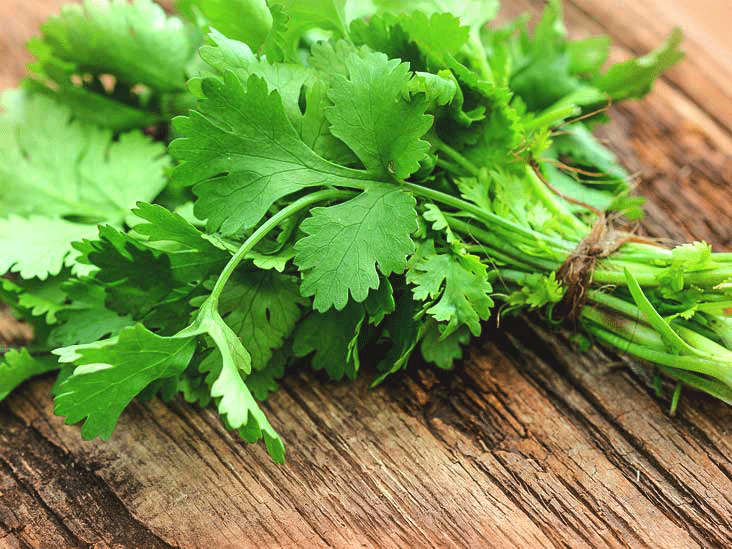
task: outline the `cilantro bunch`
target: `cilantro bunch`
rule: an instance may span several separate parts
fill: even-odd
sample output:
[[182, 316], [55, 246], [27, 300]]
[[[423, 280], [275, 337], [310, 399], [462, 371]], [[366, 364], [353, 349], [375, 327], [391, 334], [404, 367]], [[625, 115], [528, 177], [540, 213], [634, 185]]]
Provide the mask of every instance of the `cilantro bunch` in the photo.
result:
[[22, 88], [5, 95], [0, 130], [0, 254], [0, 297], [34, 329], [35, 338], [26, 348], [7, 350], [0, 364], [0, 399], [29, 377], [58, 369], [54, 410], [72, 423], [83, 421], [82, 436], [109, 438], [122, 411], [135, 398], [181, 396], [204, 407], [213, 402], [227, 425], [248, 441], [263, 439], [272, 458], [282, 462], [285, 447], [256, 401], [268, 398], [287, 368], [311, 366], [335, 380], [356, 378], [366, 349], [377, 372], [375, 385], [416, 357], [449, 370], [491, 316], [533, 309], [555, 324], [569, 316], [560, 310], [578, 286], [557, 275], [588, 241], [602, 248], [581, 280], [582, 305], [570, 311], [577, 328], [597, 341], [654, 364], [666, 376], [732, 401], [732, 326], [724, 311], [732, 305], [732, 257], [695, 242], [670, 250], [615, 232], [597, 219], [636, 219], [642, 212], [624, 170], [590, 132], [605, 119], [608, 103], [644, 96], [656, 77], [680, 58], [678, 31], [651, 54], [605, 68], [610, 44], [603, 36], [572, 42], [566, 36], [559, 2], [551, 1], [531, 32], [526, 17], [502, 26], [487, 25], [498, 10], [497, 1], [307, 0], [185, 0], [177, 3], [181, 16], [168, 16], [149, 0], [89, 1], [68, 7], [42, 27], [43, 35], [28, 46], [37, 58]]

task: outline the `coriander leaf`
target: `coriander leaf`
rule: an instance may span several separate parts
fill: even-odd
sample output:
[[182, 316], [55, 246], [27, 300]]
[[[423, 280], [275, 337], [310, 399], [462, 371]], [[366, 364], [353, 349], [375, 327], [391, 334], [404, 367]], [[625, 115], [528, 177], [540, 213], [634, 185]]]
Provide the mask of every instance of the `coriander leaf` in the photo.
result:
[[27, 310], [33, 317], [43, 317], [48, 324], [52, 324], [57, 322], [56, 316], [61, 310], [66, 297], [62, 284], [65, 277], [63, 272], [60, 276], [41, 280], [31, 279], [22, 282], [22, 292], [18, 296], [17, 303], [20, 308]]
[[388, 278], [382, 276], [378, 288], [370, 291], [368, 297], [363, 303], [369, 318], [369, 324], [375, 325], [379, 325], [386, 315], [393, 313], [396, 307], [393, 288]]
[[490, 296], [493, 288], [487, 278], [486, 268], [480, 261], [478, 257], [465, 253], [458, 255], [436, 253], [431, 241], [426, 241], [412, 261], [407, 272], [407, 281], [414, 286], [413, 293], [416, 300], [432, 302], [427, 313], [440, 322], [448, 322], [441, 330], [441, 337], [446, 338], [453, 333], [462, 325], [466, 325], [476, 337], [481, 333], [480, 321], [490, 318], [493, 301]]
[[379, 272], [385, 275], [402, 272], [406, 266], [406, 259], [414, 250], [414, 243], [409, 236], [418, 228], [414, 197], [390, 185], [379, 184], [348, 201], [334, 206], [313, 208], [311, 217], [302, 222], [301, 229], [306, 235], [295, 244], [295, 262], [302, 273], [301, 293], [305, 296], [314, 296], [313, 308], [323, 313], [332, 306], [339, 310], [345, 307], [349, 299], [349, 293], [356, 302], [363, 302], [367, 297], [370, 290], [379, 287]]
[[89, 343], [97, 341], [109, 335], [116, 336], [122, 329], [132, 325], [134, 321], [128, 316], [120, 316], [115, 312], [106, 308], [104, 304], [106, 295], [105, 289], [94, 284], [89, 280], [72, 279], [63, 285], [67, 297], [72, 300], [70, 304], [58, 308], [57, 316], [59, 321], [52, 329], [48, 337], [49, 344], [58, 347]]
[[60, 15], [51, 17], [42, 26], [43, 35], [42, 41], [50, 46], [56, 58], [76, 65], [81, 72], [110, 73], [130, 84], [146, 84], [158, 90], [183, 90], [185, 83], [185, 67], [192, 55], [194, 47], [179, 17], [167, 17], [161, 7], [151, 0], [101, 2], [86, 0], [83, 5], [71, 4], [64, 5]]
[[216, 299], [208, 299], [201, 307], [193, 323], [173, 338], [190, 338], [194, 336], [209, 335], [220, 352], [209, 361], [211, 384], [211, 396], [217, 400], [218, 411], [230, 428], [239, 430], [246, 441], [254, 442], [263, 436], [269, 453], [275, 462], [282, 463], [284, 459], [284, 446], [280, 437], [274, 430], [254, 399], [242, 376], [251, 374], [251, 357], [236, 334], [224, 321], [218, 312]]
[[326, 115], [331, 124], [330, 132], [349, 146], [357, 155], [369, 172], [381, 178], [387, 177], [392, 174], [399, 179], [404, 179], [419, 168], [419, 162], [427, 153], [430, 144], [420, 139], [432, 125], [432, 117], [425, 114], [426, 103], [418, 100], [404, 101], [403, 94], [411, 77], [408, 64], [402, 63], [397, 59], [390, 60], [383, 53], [374, 52], [358, 54], [354, 52], [345, 59], [349, 79], [335, 77], [328, 95], [334, 105], [326, 109]]
[[470, 342], [471, 336], [470, 329], [466, 326], [462, 326], [446, 337], [441, 334], [440, 325], [431, 318], [425, 326], [424, 333], [420, 343], [420, 351], [425, 361], [435, 364], [439, 368], [447, 370], [454, 368], [454, 361], [461, 359], [463, 352], [463, 346]]
[[71, 217], [84, 220], [101, 220], [121, 224], [136, 200], [152, 200], [165, 186], [164, 172], [168, 164], [163, 145], [152, 141], [139, 132], [124, 133], [115, 141], [110, 131], [73, 121], [69, 110], [46, 97], [38, 96], [6, 95], [4, 99], [7, 110], [0, 119], [0, 217], [11, 215], [41, 215], [51, 217]]
[[448, 13], [458, 18], [462, 24], [477, 29], [495, 17], [498, 12], [499, 6], [498, 0], [476, 0], [467, 2], [451, 0], [375, 0], [374, 4], [384, 10], [397, 14], [401, 14], [418, 11], [426, 15], [438, 13]]
[[558, 303], [564, 297], [565, 289], [561, 283], [557, 280], [554, 271], [547, 276], [537, 273], [533, 273], [526, 275], [522, 282], [520, 289], [513, 292], [506, 297], [506, 303], [510, 306], [523, 306], [529, 309], [536, 309], [544, 306], [548, 304]]
[[28, 379], [59, 368], [57, 361], [52, 357], [35, 357], [31, 356], [27, 349], [11, 349], [0, 357], [0, 401], [6, 398], [15, 388]]
[[683, 58], [684, 54], [678, 48], [683, 38], [682, 30], [675, 28], [664, 43], [655, 50], [643, 56], [613, 65], [606, 73], [595, 80], [593, 84], [609, 95], [611, 99], [616, 101], [628, 98], [641, 98], [650, 91], [652, 84], [659, 76], [663, 72]]
[[52, 329], [49, 335], [49, 344], [59, 347], [81, 344], [97, 341], [107, 336], [118, 334], [122, 329], [132, 325], [134, 321], [128, 316], [121, 316], [101, 305], [95, 307], [91, 306], [84, 307], [77, 305], [72, 308], [65, 309], [58, 314], [60, 323]]
[[272, 5], [277, 7], [287, 18], [287, 23], [284, 27], [282, 41], [288, 57], [295, 59], [297, 46], [303, 34], [307, 31], [316, 28], [335, 32], [339, 37], [346, 37], [348, 33], [345, 17], [346, 5], [346, 0], [272, 0]]
[[300, 359], [312, 354], [311, 363], [314, 370], [325, 370], [329, 377], [334, 380], [340, 380], [345, 376], [354, 380], [360, 366], [357, 342], [365, 317], [365, 312], [362, 305], [351, 302], [342, 310], [330, 310], [324, 313], [313, 312], [300, 322], [295, 333], [293, 343], [293, 354]]
[[35, 216], [23, 218], [12, 215], [6, 218], [0, 218], [0, 276], [10, 271], [18, 273], [23, 278], [34, 278], [45, 279], [49, 276], [58, 275], [64, 267], [72, 267], [78, 254], [71, 246], [71, 242], [93, 237], [96, 232], [96, 227], [89, 225], [69, 222], [58, 218]]
[[609, 56], [610, 44], [610, 37], [606, 35], [593, 36], [580, 40], [568, 42], [567, 51], [570, 58], [570, 72], [574, 74], [593, 74], [597, 72], [607, 60]]
[[347, 169], [328, 162], [314, 153], [301, 139], [287, 118], [278, 91], [268, 93], [267, 84], [254, 74], [243, 84], [234, 73], [226, 72], [222, 80], [212, 77], [202, 79], [201, 86], [204, 96], [190, 116], [177, 118], [174, 122], [176, 131], [185, 136], [172, 142], [169, 150], [182, 162], [173, 173], [178, 184], [191, 185], [198, 198], [195, 208], [196, 216], [208, 220], [209, 230], [219, 230], [226, 235], [237, 234], [256, 225], [275, 201], [304, 188], [328, 184], [363, 187], [370, 177], [363, 172]]
[[212, 30], [207, 37], [213, 45], [200, 47], [199, 54], [204, 61], [221, 75], [228, 71], [233, 71], [242, 82], [246, 82], [251, 75], [257, 75], [266, 81], [270, 91], [277, 90], [281, 99], [288, 118], [294, 126], [299, 125], [303, 115], [300, 109], [300, 100], [303, 86], [312, 83], [316, 78], [313, 70], [300, 64], [272, 63], [257, 58], [245, 44], [227, 38], [215, 30]]
[[[24, 87], [33, 94], [46, 96], [53, 100], [57, 100], [70, 110], [80, 121], [116, 131], [145, 128], [163, 122], [164, 116], [151, 107], [136, 104], [140, 101], [133, 96], [128, 101], [133, 104], [127, 104], [110, 97], [95, 88], [101, 87], [101, 82], [95, 82], [94, 89], [68, 83], [55, 90], [56, 82], [45, 84], [33, 79], [27, 79], [24, 83]], [[32, 52], [38, 57], [43, 57], [35, 47]]]
[[287, 56], [287, 33], [289, 18], [280, 4], [275, 1], [270, 1], [268, 5], [272, 18], [272, 23], [270, 31], [264, 43], [259, 50], [271, 63], [284, 62]]
[[388, 376], [406, 367], [413, 352], [422, 336], [424, 329], [423, 323], [416, 320], [419, 310], [419, 305], [412, 297], [408, 289], [404, 288], [399, 290], [397, 294], [397, 306], [393, 314], [389, 315], [384, 321], [384, 330], [388, 337], [391, 344], [383, 359], [377, 364], [377, 368], [381, 373], [372, 381], [371, 386], [373, 387], [381, 383]]
[[198, 8], [210, 24], [213, 27], [228, 37], [242, 42], [254, 49], [260, 48], [267, 38], [272, 27], [273, 19], [265, 0], [183, 0], [177, 4], [176, 9], [192, 18], [193, 13], [192, 8]]
[[420, 72], [415, 73], [408, 83], [407, 90], [411, 95], [419, 94], [423, 94], [429, 109], [449, 104], [457, 94], [457, 85], [454, 78], [448, 76], [448, 71], [440, 71], [439, 74]]
[[86, 440], [98, 436], [105, 440], [109, 438], [124, 408], [153, 381], [180, 375], [191, 360], [195, 346], [194, 340], [187, 338], [166, 338], [155, 335], [140, 324], [123, 330], [116, 338], [85, 345], [61, 348], [55, 351], [61, 363], [77, 365], [72, 374], [58, 386], [55, 398], [55, 413], [66, 417], [67, 423], [76, 423], [86, 418], [81, 433]]
[[177, 279], [183, 282], [188, 282], [205, 279], [209, 274], [221, 271], [231, 256], [229, 252], [218, 247], [200, 231], [178, 214], [158, 205], [154, 205], [140, 202], [131, 213], [144, 221], [134, 225], [134, 232], [147, 238], [147, 243], [168, 243], [162, 249], [170, 259], [171, 267]]
[[50, 277], [43, 280], [35, 279], [24, 280], [17, 284], [6, 278], [0, 278], [0, 300], [20, 313], [23, 318], [33, 324], [37, 336], [46, 330], [47, 326], [57, 322], [56, 316], [62, 309], [67, 296], [62, 287], [62, 283], [68, 275], [66, 271], [56, 277]]
[[221, 299], [219, 310], [225, 321], [238, 336], [251, 356], [252, 368], [257, 371], [265, 368], [271, 359], [274, 351], [283, 345], [285, 338], [289, 336], [301, 315], [300, 305], [305, 301], [300, 297], [296, 278], [271, 271], [246, 272], [233, 278], [226, 287]]
[[247, 254], [247, 259], [251, 259], [254, 265], [260, 269], [267, 270], [273, 269], [280, 273], [284, 272], [288, 264], [294, 257], [294, 248], [288, 247], [277, 253], [273, 254], [263, 254], [253, 251]]
[[330, 132], [330, 124], [326, 117], [326, 109], [332, 104], [327, 96], [328, 86], [323, 80], [315, 79], [306, 90], [305, 99], [305, 110], [299, 125], [299, 130], [303, 141], [318, 155], [330, 161], [341, 165], [353, 167], [358, 165], [359, 161], [350, 149]]
[[197, 44], [188, 29], [179, 18], [166, 16], [161, 7], [151, 0], [137, 0], [133, 3], [117, 0], [103, 2], [87, 0], [82, 5], [68, 4], [62, 6], [61, 14], [50, 18], [42, 27], [42, 37], [30, 41], [28, 48], [38, 59], [30, 68], [35, 73], [32, 88], [55, 97], [70, 107], [77, 117], [115, 129], [140, 127], [161, 121], [170, 105], [164, 105], [166, 94], [185, 92], [186, 67], [191, 61]]
[[280, 389], [277, 381], [283, 377], [285, 373], [285, 367], [287, 363], [292, 357], [292, 352], [288, 345], [285, 346], [275, 351], [272, 357], [265, 367], [259, 370], [252, 372], [245, 380], [247, 386], [251, 392], [258, 401], [265, 401], [270, 394]]
[[[561, 135], [553, 136], [551, 149], [547, 152], [554, 153], [559, 157], [568, 156], [576, 164], [593, 169], [600, 172], [600, 177], [612, 177], [622, 180], [628, 179], [628, 174], [614, 155], [600, 144], [587, 127], [581, 124], [571, 124], [563, 128]], [[628, 187], [627, 183], [623, 188]]]
[[99, 240], [79, 242], [75, 246], [82, 254], [79, 260], [99, 268], [90, 275], [94, 282], [106, 288], [107, 294], [106, 306], [123, 315], [131, 314], [138, 320], [167, 297], [176, 285], [171, 267], [170, 258], [166, 253], [149, 248], [133, 238], [128, 234], [122, 233], [109, 226], [99, 226]]
[[450, 228], [447, 219], [442, 211], [435, 204], [426, 204], [423, 217], [426, 221], [430, 222], [434, 231], [441, 232], [444, 234], [446, 242], [451, 245], [460, 243], [459, 239]]
[[415, 11], [408, 14], [395, 15], [389, 14], [376, 14], [368, 20], [356, 20], [351, 25], [351, 32], [354, 43], [367, 45], [374, 50], [382, 52], [391, 58], [398, 58], [410, 63], [413, 70], [424, 70], [445, 67], [445, 57], [455, 56], [468, 42], [469, 29], [461, 24], [459, 19], [448, 13], [434, 13], [429, 17], [421, 12]]

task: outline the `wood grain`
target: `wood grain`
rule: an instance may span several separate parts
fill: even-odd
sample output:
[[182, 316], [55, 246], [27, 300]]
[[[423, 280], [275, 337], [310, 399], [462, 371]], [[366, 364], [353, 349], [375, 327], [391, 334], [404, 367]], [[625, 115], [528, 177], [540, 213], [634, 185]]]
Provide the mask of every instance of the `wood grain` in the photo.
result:
[[[52, 415], [48, 379], [26, 384], [0, 408], [0, 548], [131, 547], [139, 548], [360, 547], [732, 547], [732, 409], [690, 392], [675, 418], [666, 414], [668, 404], [649, 391], [642, 369], [600, 349], [579, 355], [563, 333], [551, 333], [523, 317], [490, 328], [454, 373], [415, 368], [372, 391], [363, 382], [336, 385], [305, 371], [292, 373], [265, 410], [287, 443], [287, 465], [273, 466], [261, 446], [247, 446], [224, 430], [214, 411], [195, 409], [181, 402], [132, 404], [110, 442], [81, 442], [77, 429]], [[613, 122], [601, 134], [630, 170], [638, 174], [639, 192], [648, 197], [646, 231], [674, 240], [707, 239], [720, 251], [732, 248], [732, 65], [717, 59], [700, 39], [686, 41], [687, 59], [662, 80], [647, 99], [613, 108]], [[574, 0], [566, 6], [569, 30], [576, 37], [605, 31], [614, 37], [616, 59], [652, 48], [675, 23], [659, 2], [652, 6], [642, 0]], [[19, 75], [4, 51], [16, 52], [19, 34], [0, 33], [3, 82]], [[539, 1], [515, 0], [503, 16], [538, 8]], [[32, 28], [23, 12], [8, 23], [15, 28]], [[51, 1], [32, 8], [50, 10]]]

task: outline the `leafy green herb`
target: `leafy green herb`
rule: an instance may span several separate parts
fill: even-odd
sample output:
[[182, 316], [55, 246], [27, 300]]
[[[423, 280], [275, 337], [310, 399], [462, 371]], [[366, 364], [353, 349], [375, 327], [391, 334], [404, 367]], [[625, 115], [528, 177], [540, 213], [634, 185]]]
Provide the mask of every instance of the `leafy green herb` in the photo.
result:
[[[30, 45], [38, 59], [25, 93], [8, 96], [0, 136], [0, 272], [15, 276], [1, 281], [0, 297], [35, 328], [35, 340], [28, 349], [7, 351], [0, 364], [0, 398], [28, 378], [60, 367], [55, 393], [56, 411], [72, 423], [83, 421], [82, 436], [110, 437], [123, 409], [135, 398], [182, 396], [203, 406], [214, 403], [227, 426], [251, 442], [262, 439], [274, 460], [284, 460], [284, 444], [256, 401], [266, 399], [290, 365], [308, 363], [335, 380], [356, 378], [363, 365], [376, 367], [375, 385], [419, 356], [440, 368], [451, 369], [491, 316], [532, 309], [558, 323], [571, 297], [578, 296], [570, 315], [585, 335], [655, 365], [666, 377], [732, 401], [732, 324], [723, 312], [732, 305], [732, 259], [700, 242], [669, 249], [627, 240], [606, 222], [605, 211], [635, 219], [642, 214], [623, 167], [591, 134], [608, 102], [643, 96], [660, 73], [680, 59], [678, 31], [655, 52], [605, 68], [610, 43], [603, 36], [574, 41], [567, 39], [559, 2], [551, 0], [532, 32], [523, 17], [503, 27], [487, 25], [499, 7], [494, 0], [468, 3], [445, 0], [354, 2], [339, 0], [182, 0], [178, 5], [184, 18], [167, 16], [148, 0], [70, 6], [43, 27], [43, 37]], [[587, 272], [565, 277], [564, 261], [590, 240], [595, 254]], [[154, 124], [158, 143], [131, 129]]]

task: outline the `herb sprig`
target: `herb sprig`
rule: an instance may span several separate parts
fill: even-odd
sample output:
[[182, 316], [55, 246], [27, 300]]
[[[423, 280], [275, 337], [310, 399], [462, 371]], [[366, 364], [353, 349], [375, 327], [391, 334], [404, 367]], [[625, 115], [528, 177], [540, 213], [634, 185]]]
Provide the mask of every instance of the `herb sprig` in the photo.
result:
[[[72, 423], [83, 421], [82, 436], [109, 438], [122, 411], [135, 398], [182, 396], [205, 407], [213, 401], [226, 424], [248, 441], [263, 439], [273, 460], [284, 460], [284, 444], [257, 403], [274, 391], [286, 368], [309, 364], [336, 380], [357, 377], [365, 348], [382, 351], [373, 384], [407, 366], [415, 354], [443, 369], [451, 369], [491, 316], [537, 309], [550, 322], [569, 316], [591, 339], [648, 362], [670, 378], [732, 402], [732, 324], [725, 312], [732, 304], [732, 257], [699, 242], [666, 249], [615, 231], [606, 219], [637, 219], [642, 213], [625, 171], [590, 132], [607, 118], [607, 104], [645, 95], [660, 73], [680, 59], [678, 30], [651, 54], [605, 68], [610, 44], [603, 36], [576, 41], [567, 39], [559, 2], [550, 1], [532, 32], [525, 17], [501, 27], [486, 25], [498, 10], [495, 0], [475, 2], [379, 0], [374, 4], [341, 0], [186, 0], [178, 3], [182, 17], [166, 15], [149, 0], [87, 2], [51, 19], [30, 49], [38, 58], [21, 90], [6, 95], [0, 130], [0, 272], [0, 297], [34, 327], [35, 337], [27, 349], [8, 351], [0, 363], [0, 398], [27, 378], [58, 368], [54, 410]], [[565, 277], [567, 258], [580, 258], [580, 275]], [[567, 313], [568, 297], [578, 296]]]

